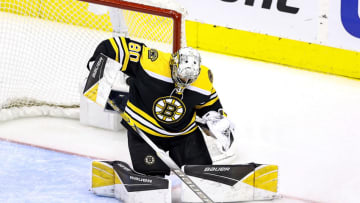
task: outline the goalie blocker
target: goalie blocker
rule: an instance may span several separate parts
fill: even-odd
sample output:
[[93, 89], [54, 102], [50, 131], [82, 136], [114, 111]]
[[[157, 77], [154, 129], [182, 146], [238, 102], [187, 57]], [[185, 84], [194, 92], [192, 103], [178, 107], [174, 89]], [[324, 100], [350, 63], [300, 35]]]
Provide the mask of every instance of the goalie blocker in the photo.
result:
[[[82, 90], [80, 97], [80, 122], [83, 124], [116, 131], [124, 129], [119, 122], [123, 119], [117, 111], [124, 111], [129, 92], [129, 77], [120, 71], [121, 65], [117, 62], [102, 54], [100, 54], [92, 65], [88, 77], [80, 85], [80, 90]], [[108, 105], [110, 101], [112, 105]], [[112, 107], [118, 108], [116, 110]]]

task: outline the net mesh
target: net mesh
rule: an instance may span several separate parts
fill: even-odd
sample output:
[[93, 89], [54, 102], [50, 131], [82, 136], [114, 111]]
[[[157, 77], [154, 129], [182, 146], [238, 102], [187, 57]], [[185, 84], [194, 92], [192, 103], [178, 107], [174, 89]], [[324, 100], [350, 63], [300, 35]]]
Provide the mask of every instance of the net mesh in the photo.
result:
[[[135, 38], [146, 39], [150, 41], [160, 41], [166, 44], [172, 44], [173, 40], [172, 36], [173, 32], [172, 33], [173, 27], [173, 21], [171, 18], [167, 18], [148, 14], [135, 12], [126, 10], [127, 11], [123, 11], [124, 17], [127, 24], [140, 24], [143, 26], [130, 26], [128, 29], [128, 35]], [[160, 33], [159, 30], [163, 30]]]
[[[166, 51], [172, 51], [173, 41], [173, 19], [165, 17], [115, 8], [111, 8], [76, 0], [0, 0], [0, 120], [6, 120], [18, 117], [44, 115], [57, 115], [47, 109], [53, 109], [58, 112], [68, 109], [74, 110], [79, 107], [80, 93], [79, 86], [88, 73], [86, 67], [87, 61], [91, 56], [97, 45], [103, 40], [116, 35], [124, 35], [145, 42], [148, 46], [157, 48]], [[78, 110], [77, 109], [70, 116], [66, 113], [57, 116], [73, 117], [78, 118]]]

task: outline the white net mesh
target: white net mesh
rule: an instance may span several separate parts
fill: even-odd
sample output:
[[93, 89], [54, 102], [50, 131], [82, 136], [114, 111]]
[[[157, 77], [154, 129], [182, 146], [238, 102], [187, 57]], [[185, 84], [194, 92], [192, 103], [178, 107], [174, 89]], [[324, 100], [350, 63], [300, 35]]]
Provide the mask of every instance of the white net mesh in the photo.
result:
[[[158, 48], [167, 51], [172, 51], [173, 41], [173, 19], [149, 14], [98, 6], [92, 3], [89, 10], [89, 3], [72, 0], [61, 0], [57, 1], [45, 0], [41, 1], [35, 0], [0, 0], [0, 121], [12, 119], [17, 117], [47, 115], [78, 118], [78, 111], [80, 96], [79, 84], [88, 74], [86, 67], [87, 61], [91, 56], [98, 43], [115, 35], [126, 34], [130, 37], [145, 42], [148, 46]], [[125, 30], [128, 33], [117, 33]], [[94, 13], [94, 8], [99, 10]], [[152, 1], [146, 1], [149, 5]]]

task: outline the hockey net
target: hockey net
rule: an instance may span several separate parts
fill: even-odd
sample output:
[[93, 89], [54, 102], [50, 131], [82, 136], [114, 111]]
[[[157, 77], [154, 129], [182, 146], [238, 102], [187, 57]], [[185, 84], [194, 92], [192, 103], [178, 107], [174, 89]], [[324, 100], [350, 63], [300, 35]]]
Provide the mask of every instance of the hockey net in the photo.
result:
[[174, 51], [185, 45], [184, 16], [187, 12], [175, 2], [168, 0], [134, 0], [130, 1], [110, 0], [91, 0], [87, 1], [67, 0], [54, 1], [50, 0], [0, 0], [0, 121], [8, 120], [20, 117], [39, 116], [51, 116], [75, 118], [79, 117], [80, 90], [79, 85], [89, 72], [86, 68], [87, 61], [91, 56], [96, 47], [101, 41], [114, 36], [126, 36], [144, 42], [147, 46], [170, 52]]

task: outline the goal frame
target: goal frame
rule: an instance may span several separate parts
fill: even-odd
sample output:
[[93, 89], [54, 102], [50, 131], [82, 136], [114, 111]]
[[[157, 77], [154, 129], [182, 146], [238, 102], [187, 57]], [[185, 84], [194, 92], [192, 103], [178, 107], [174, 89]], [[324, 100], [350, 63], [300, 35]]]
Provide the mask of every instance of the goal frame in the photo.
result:
[[173, 38], [173, 54], [181, 48], [181, 38], [183, 37], [181, 31], [181, 24], [182, 14], [179, 12], [173, 10], [162, 8], [152, 6], [148, 5], [131, 2], [119, 0], [79, 0], [85, 2], [98, 4], [122, 9], [127, 9], [139, 12], [151, 14], [165, 17], [172, 18], [174, 23]]

